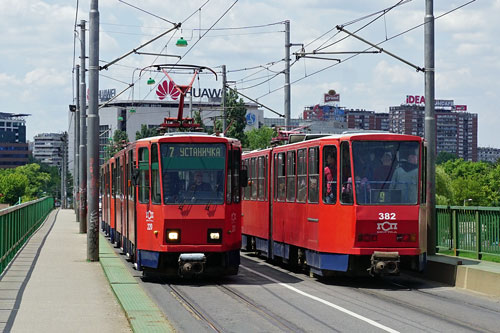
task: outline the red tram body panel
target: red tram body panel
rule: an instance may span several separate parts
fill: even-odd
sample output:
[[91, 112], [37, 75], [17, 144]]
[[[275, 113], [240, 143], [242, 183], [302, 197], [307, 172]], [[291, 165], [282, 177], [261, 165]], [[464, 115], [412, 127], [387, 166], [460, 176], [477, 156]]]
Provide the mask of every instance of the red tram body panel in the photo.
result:
[[[112, 190], [110, 207], [105, 205], [102, 217], [110, 220], [103, 222], [103, 230], [108, 230], [112, 240], [124, 250], [134, 261], [137, 268], [149, 272], [153, 270], [171, 274], [188, 275], [206, 273], [236, 274], [239, 266], [239, 250], [241, 246], [241, 187], [247, 183], [245, 172], [241, 172], [241, 144], [235, 139], [197, 134], [176, 133], [136, 141], [115, 155], [102, 169], [115, 168], [110, 180], [110, 186], [104, 182], [103, 196]], [[116, 222], [112, 226], [113, 216]]]
[[249, 171], [249, 186], [244, 192], [243, 209], [242, 244], [244, 249], [255, 250], [272, 258], [279, 258], [293, 265], [302, 265], [319, 275], [328, 275], [334, 272], [368, 272], [372, 274], [398, 274], [400, 262], [417, 269], [424, 269], [426, 250], [424, 184], [421, 164], [424, 145], [420, 137], [385, 133], [357, 133], [322, 137], [244, 154], [243, 162]]

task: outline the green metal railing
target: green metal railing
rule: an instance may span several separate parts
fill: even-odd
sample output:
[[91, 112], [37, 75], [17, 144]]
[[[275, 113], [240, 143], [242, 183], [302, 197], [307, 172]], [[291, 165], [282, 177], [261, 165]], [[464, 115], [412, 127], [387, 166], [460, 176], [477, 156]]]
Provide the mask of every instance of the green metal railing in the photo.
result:
[[54, 199], [50, 197], [43, 198], [0, 210], [0, 275], [14, 257], [18, 251], [42, 223], [50, 212], [54, 207]]
[[456, 256], [461, 252], [474, 254], [477, 259], [481, 259], [484, 254], [491, 255], [500, 258], [500, 207], [491, 208], [487, 207], [438, 206], [437, 206], [436, 205], [437, 243], [438, 250], [452, 250]]

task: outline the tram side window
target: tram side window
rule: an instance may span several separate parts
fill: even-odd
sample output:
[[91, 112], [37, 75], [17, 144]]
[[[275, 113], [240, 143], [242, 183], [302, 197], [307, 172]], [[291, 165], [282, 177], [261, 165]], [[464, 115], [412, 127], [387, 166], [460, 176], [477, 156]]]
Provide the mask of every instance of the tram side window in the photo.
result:
[[234, 149], [232, 152], [232, 157], [233, 155], [232, 161], [230, 165], [232, 165], [232, 188], [233, 202], [238, 203], [240, 202], [240, 198], [242, 190], [240, 184], [240, 175], [241, 155], [241, 151], [238, 149]]
[[250, 164], [251, 162], [251, 175], [252, 179], [251, 186], [251, 198], [252, 200], [256, 200], [257, 196], [257, 173], [256, 158], [252, 158]]
[[[244, 194], [245, 200], [250, 200], [251, 196], [251, 186], [248, 186], [244, 188]], [[248, 169], [248, 178], [251, 184], [251, 177], [249, 165], [250, 163], [249, 164], [250, 159], [246, 159], [244, 162], [244, 166], [245, 164], [247, 171]]]
[[297, 151], [297, 201], [302, 203], [306, 202], [307, 194], [307, 158], [306, 149], [301, 149]]
[[131, 200], [134, 200], [135, 192], [134, 187], [133, 187], [131, 182], [130, 181], [132, 178], [132, 171], [135, 165], [133, 157], [133, 150], [130, 150], [129, 152], [129, 156], [128, 161], [129, 159], [128, 168], [128, 173], [129, 185], [128, 183], [129, 189], [128, 193], [130, 201]]
[[296, 168], [295, 151], [291, 151], [287, 152], [287, 178], [286, 176], [287, 182], [287, 201], [290, 202], [294, 202], [295, 200], [296, 182]]
[[319, 203], [319, 147], [309, 148], [308, 159], [308, 203]]
[[277, 200], [280, 201], [285, 201], [286, 195], [286, 184], [285, 163], [285, 155], [284, 153], [281, 153], [277, 154], [277, 168], [276, 172], [277, 180], [276, 184]]
[[111, 165], [112, 171], [112, 175], [111, 173], [112, 179], [112, 185], [111, 194], [113, 198], [116, 198], [116, 186], [117, 182], [116, 167], [116, 163], [112, 163], [112, 167]]
[[122, 177], [121, 158], [117, 158], [116, 161], [116, 178], [117, 176], [116, 194], [118, 198], [121, 198], [122, 192]]
[[232, 179], [233, 159], [233, 155], [232, 150], [228, 150], [227, 172], [227, 178], [226, 176], [227, 181], [226, 186], [226, 202], [227, 204], [231, 204], [232, 200], [232, 189], [233, 191], [232, 183]]
[[353, 204], [353, 189], [351, 168], [349, 148], [349, 142], [342, 142], [340, 147], [341, 153], [341, 161], [340, 159], [341, 167], [341, 185], [342, 191], [341, 202], [345, 204]]
[[337, 195], [337, 150], [336, 146], [325, 146], [323, 149], [323, 202], [328, 204], [332, 204], [336, 203]]
[[139, 160], [138, 158], [139, 165], [139, 203], [149, 203], [149, 192], [150, 188], [149, 183], [149, 153], [147, 148], [139, 148]]
[[258, 181], [257, 179], [258, 187], [258, 200], [262, 201], [265, 200], [265, 194], [266, 196], [265, 189], [265, 179], [266, 171], [265, 158], [266, 157], [262, 156], [258, 158]]
[[151, 198], [153, 204], [161, 204], [161, 187], [159, 167], [158, 147], [156, 143], [151, 146]]

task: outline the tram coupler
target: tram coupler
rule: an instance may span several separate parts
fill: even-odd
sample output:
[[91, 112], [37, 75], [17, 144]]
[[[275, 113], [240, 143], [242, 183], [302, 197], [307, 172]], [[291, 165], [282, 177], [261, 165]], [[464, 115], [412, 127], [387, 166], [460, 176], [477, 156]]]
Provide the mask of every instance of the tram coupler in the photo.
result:
[[399, 267], [400, 259], [398, 252], [385, 252], [375, 251], [371, 257], [371, 266], [368, 270], [371, 276], [379, 275], [398, 275], [400, 271]]
[[203, 273], [205, 266], [206, 260], [206, 256], [202, 253], [184, 253], [179, 255], [178, 263], [179, 263], [179, 276], [190, 275], [198, 275]]

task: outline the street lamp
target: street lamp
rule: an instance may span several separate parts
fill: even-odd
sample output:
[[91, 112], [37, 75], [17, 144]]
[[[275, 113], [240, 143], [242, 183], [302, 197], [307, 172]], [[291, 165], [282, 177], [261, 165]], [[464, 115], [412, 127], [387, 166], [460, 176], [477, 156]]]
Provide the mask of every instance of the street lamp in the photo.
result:
[[470, 199], [464, 199], [463, 204], [464, 207], [466, 204], [466, 202], [470, 202], [474, 199], [468, 198]]

